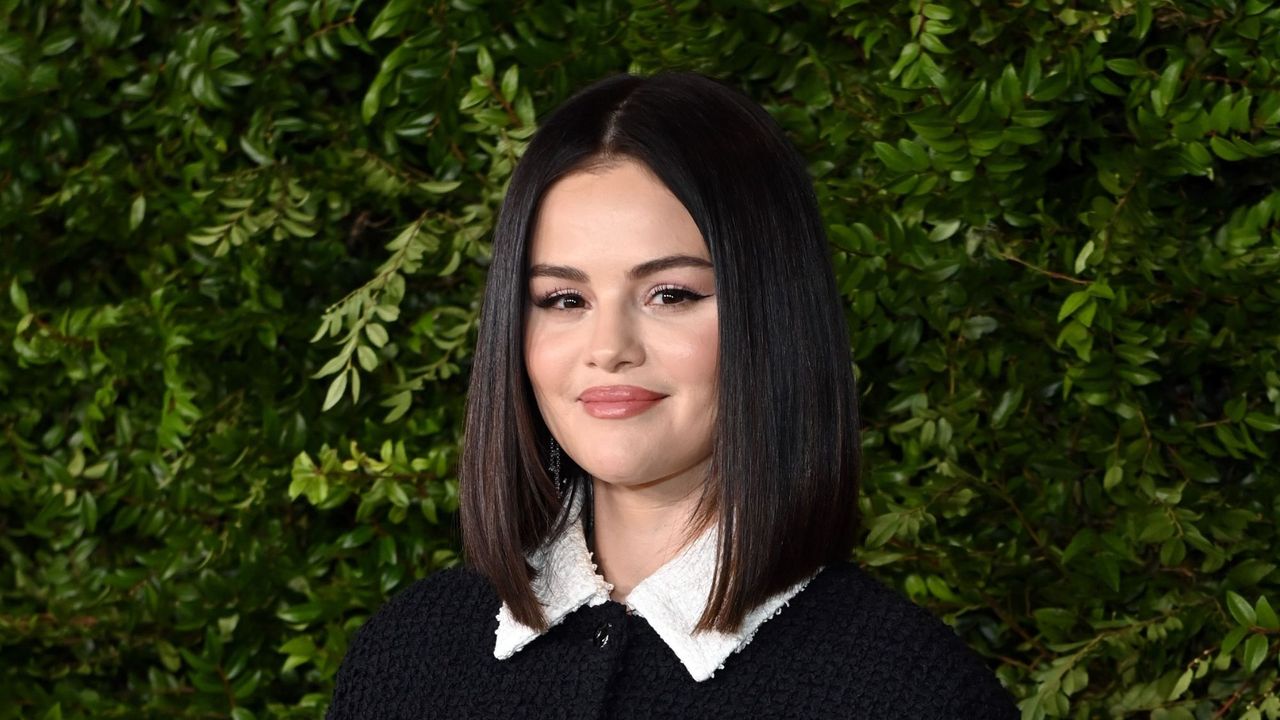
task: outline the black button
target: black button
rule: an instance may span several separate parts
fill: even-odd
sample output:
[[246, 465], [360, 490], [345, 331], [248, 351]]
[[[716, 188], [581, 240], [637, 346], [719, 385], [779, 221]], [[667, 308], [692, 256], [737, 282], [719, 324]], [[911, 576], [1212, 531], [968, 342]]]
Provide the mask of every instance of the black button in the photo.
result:
[[613, 625], [607, 621], [597, 628], [593, 641], [597, 648], [602, 648], [609, 642], [609, 632]]

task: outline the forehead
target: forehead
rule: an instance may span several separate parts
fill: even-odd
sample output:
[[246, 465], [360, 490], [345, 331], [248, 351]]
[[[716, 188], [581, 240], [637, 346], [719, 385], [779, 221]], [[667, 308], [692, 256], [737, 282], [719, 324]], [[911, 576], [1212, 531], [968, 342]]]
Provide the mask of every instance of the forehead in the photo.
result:
[[636, 262], [667, 254], [686, 254], [709, 258], [704, 240], [693, 218], [675, 195], [641, 163], [628, 160], [603, 169], [571, 173], [555, 182], [544, 195], [536, 216], [530, 241], [529, 262], [579, 263], [616, 261], [620, 264]]

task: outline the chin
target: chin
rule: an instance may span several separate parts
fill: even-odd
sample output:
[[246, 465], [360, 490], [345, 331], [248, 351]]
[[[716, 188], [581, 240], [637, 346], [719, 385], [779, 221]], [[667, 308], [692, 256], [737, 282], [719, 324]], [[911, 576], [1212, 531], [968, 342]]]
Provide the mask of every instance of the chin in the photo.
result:
[[655, 477], [639, 469], [629, 468], [619, 468], [608, 466], [602, 466], [596, 465], [597, 470], [585, 469], [589, 475], [611, 485], [622, 486], [640, 485], [651, 480]]

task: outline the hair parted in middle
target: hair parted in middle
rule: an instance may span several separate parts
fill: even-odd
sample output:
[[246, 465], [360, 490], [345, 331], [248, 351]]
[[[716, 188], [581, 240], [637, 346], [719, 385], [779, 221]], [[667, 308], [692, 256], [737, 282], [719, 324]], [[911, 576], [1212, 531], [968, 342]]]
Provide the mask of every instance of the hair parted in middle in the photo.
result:
[[525, 556], [568, 528], [567, 506], [590, 481], [566, 453], [561, 471], [580, 478], [561, 500], [548, 473], [549, 433], [536, 404], [523, 360], [528, 248], [540, 201], [553, 183], [570, 173], [599, 169], [626, 159], [642, 163], [680, 200], [698, 226], [712, 259], [718, 305], [719, 387], [711, 463], [689, 530], [718, 522], [717, 567], [708, 604], [696, 628], [734, 632], [752, 608], [827, 564], [849, 560], [859, 528], [858, 498], [862, 459], [856, 389], [843, 304], [838, 294], [819, 206], [805, 164], [774, 119], [758, 103], [723, 82], [694, 72], [664, 72], [649, 76], [617, 74], [585, 87], [553, 111], [536, 131], [513, 172], [496, 225], [468, 394], [460, 470], [460, 517], [465, 565], [487, 578], [518, 622], [543, 631], [548, 624], [530, 584], [535, 575]]

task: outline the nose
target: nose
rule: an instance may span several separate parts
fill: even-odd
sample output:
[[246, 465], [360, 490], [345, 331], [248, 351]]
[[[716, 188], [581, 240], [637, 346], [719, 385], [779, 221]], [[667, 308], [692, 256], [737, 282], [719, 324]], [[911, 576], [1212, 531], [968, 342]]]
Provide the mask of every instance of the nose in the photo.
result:
[[588, 365], [612, 372], [626, 364], [635, 365], [643, 362], [644, 354], [636, 319], [625, 305], [601, 303], [593, 314], [593, 324], [586, 355]]

